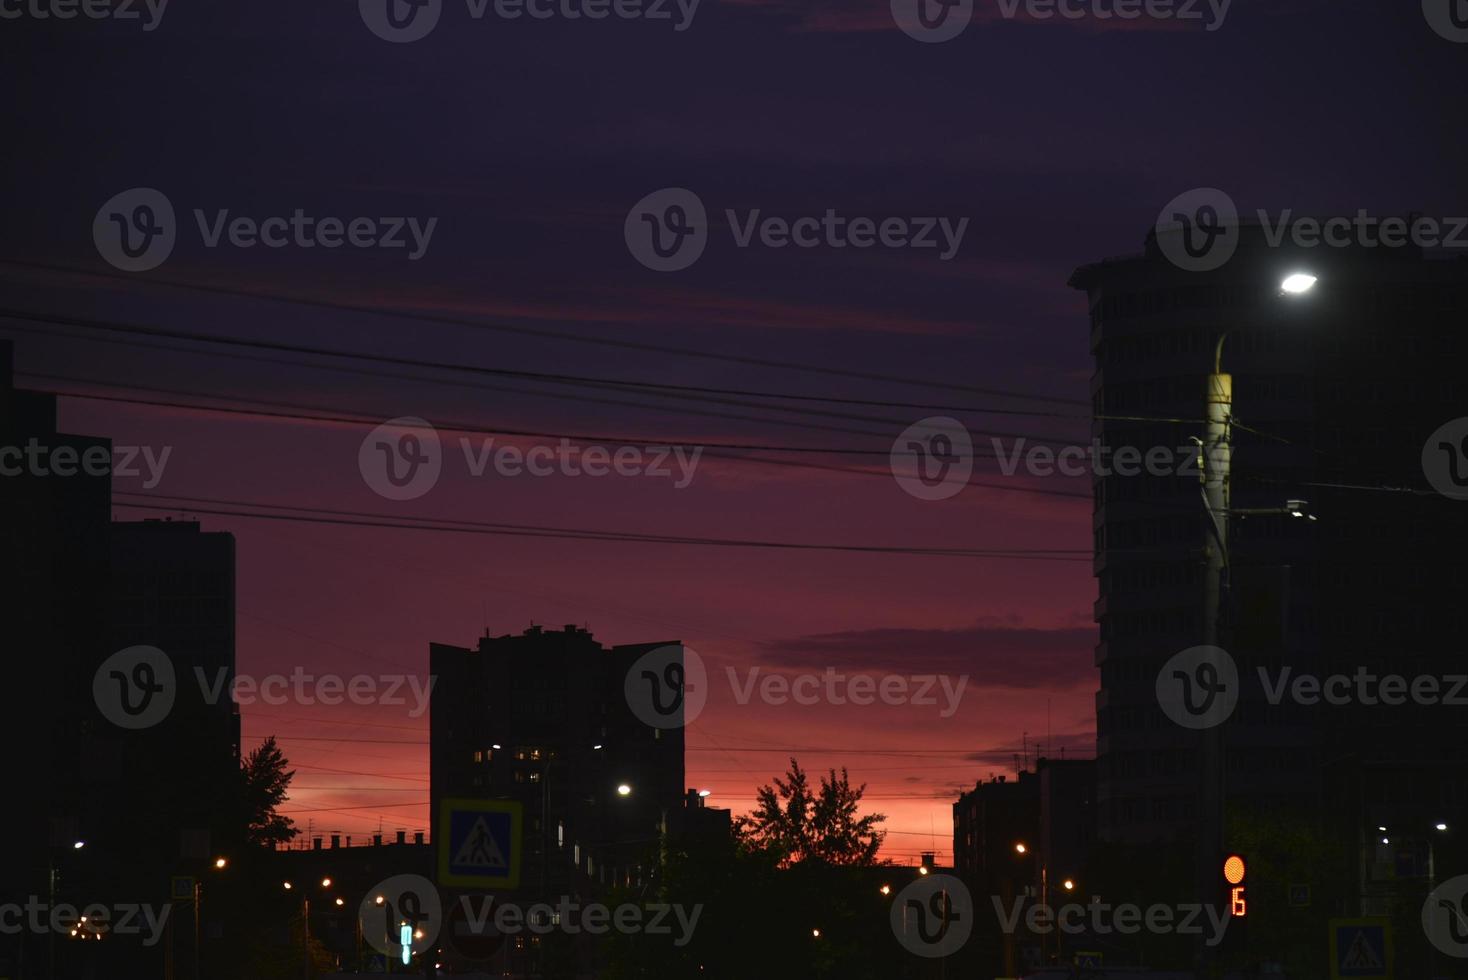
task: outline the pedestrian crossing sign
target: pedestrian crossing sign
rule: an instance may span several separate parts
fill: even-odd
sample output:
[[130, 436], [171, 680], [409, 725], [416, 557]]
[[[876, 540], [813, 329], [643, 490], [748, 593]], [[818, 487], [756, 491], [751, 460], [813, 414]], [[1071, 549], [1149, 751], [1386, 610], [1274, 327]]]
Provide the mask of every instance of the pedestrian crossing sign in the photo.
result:
[[1331, 939], [1332, 980], [1391, 980], [1391, 937], [1389, 920], [1377, 918], [1359, 919], [1334, 919], [1330, 921]]
[[438, 885], [512, 889], [519, 886], [522, 856], [523, 810], [520, 802], [503, 800], [445, 799], [441, 802], [437, 837]]

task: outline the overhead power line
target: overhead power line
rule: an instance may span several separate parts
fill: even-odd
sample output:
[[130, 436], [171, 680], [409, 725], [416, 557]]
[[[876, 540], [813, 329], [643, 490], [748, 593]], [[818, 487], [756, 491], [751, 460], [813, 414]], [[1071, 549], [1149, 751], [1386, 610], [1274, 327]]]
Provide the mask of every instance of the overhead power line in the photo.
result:
[[136, 509], [336, 525], [454, 533], [556, 538], [631, 543], [810, 551], [825, 551], [974, 558], [1009, 558], [1024, 560], [1090, 561], [1089, 553], [1074, 549], [972, 549], [907, 546], [891, 546], [669, 535], [590, 529], [398, 516], [389, 514], [192, 497], [123, 492], [117, 495], [140, 500], [179, 501], [171, 504], [118, 501], [115, 506]]
[[540, 340], [553, 340], [709, 360], [925, 388], [991, 395], [1045, 403], [1089, 406], [1088, 401], [988, 387], [837, 368], [832, 366], [741, 355], [580, 334], [567, 331], [527, 327], [460, 317], [376, 308], [317, 298], [285, 295], [152, 277], [145, 280], [116, 273], [15, 259], [0, 259], [5, 265], [120, 281], [134, 287], [144, 283], [210, 294], [261, 300], [342, 312], [520, 335]]
[[[92, 379], [61, 375], [20, 372], [21, 376], [122, 390], [178, 394], [182, 397], [227, 400], [268, 407], [263, 409], [226, 406], [64, 390], [45, 392], [62, 397], [245, 416], [373, 427], [381, 422], [347, 409], [348, 414], [326, 414], [337, 410], [331, 408], [135, 385], [123, 385]], [[749, 453], [800, 453], [854, 456], [889, 456], [888, 451], [847, 448], [711, 442], [690, 440], [686, 444], [703, 448], [707, 456], [764, 465], [783, 466], [889, 478], [888, 470], [858, 469], [795, 460], [763, 458]], [[666, 446], [685, 444], [676, 439], [563, 433], [477, 425], [442, 420], [434, 425], [447, 431], [482, 434], [561, 439], [579, 443]], [[970, 479], [965, 485], [1023, 493], [1091, 500], [1091, 493]]]
[[[741, 407], [815, 417], [854, 420], [889, 425], [907, 425], [905, 420], [802, 407], [812, 403], [966, 414], [989, 414], [1052, 418], [1082, 421], [1093, 417], [1088, 413], [1035, 411], [970, 405], [951, 405], [833, 397], [764, 390], [682, 385], [582, 376], [543, 376], [526, 379], [535, 383], [614, 392], [630, 392], [672, 400]], [[307, 370], [399, 380], [597, 404], [609, 404], [667, 413], [669, 405], [591, 397], [578, 393], [455, 380], [437, 377], [245, 353], [234, 350], [208, 350], [160, 340], [142, 340], [119, 336], [92, 336], [84, 333], [10, 324], [2, 328], [9, 331], [189, 355], [277, 365]], [[984, 434], [1055, 443], [1069, 441], [1057, 436], [994, 432], [985, 430]], [[780, 420], [712, 412], [691, 412], [712, 417], [783, 424]], [[725, 395], [799, 403], [794, 405], [720, 397]], [[1106, 417], [1141, 422], [1138, 417]], [[837, 431], [855, 431], [823, 426], [809, 426]], [[1145, 421], [1171, 421], [1158, 418]]]
[[[714, 396], [733, 395], [749, 398], [943, 412], [957, 414], [987, 414], [1099, 421], [1203, 425], [1202, 419], [1026, 410], [974, 405], [959, 405], [848, 398], [767, 390], [680, 385], [587, 376], [579, 381], [574, 376], [532, 378], [539, 383], [613, 391], [632, 391], [656, 397], [742, 407], [820, 417], [903, 425], [906, 421], [761, 402], [738, 401]], [[247, 354], [232, 350], [206, 350], [163, 341], [148, 341], [116, 336], [96, 337], [80, 333], [11, 325], [2, 328], [10, 331], [206, 357], [271, 364], [316, 371], [428, 383], [436, 385], [557, 399], [593, 404], [605, 404], [667, 412], [669, 406], [600, 398], [541, 389], [508, 387], [359, 367], [348, 367], [280, 357]], [[1041, 443], [1062, 444], [1074, 441], [1057, 436], [981, 430], [977, 434], [1030, 440]], [[789, 425], [793, 423], [767, 418], [682, 410], [686, 414]], [[805, 426], [836, 431], [856, 431], [827, 426]]]

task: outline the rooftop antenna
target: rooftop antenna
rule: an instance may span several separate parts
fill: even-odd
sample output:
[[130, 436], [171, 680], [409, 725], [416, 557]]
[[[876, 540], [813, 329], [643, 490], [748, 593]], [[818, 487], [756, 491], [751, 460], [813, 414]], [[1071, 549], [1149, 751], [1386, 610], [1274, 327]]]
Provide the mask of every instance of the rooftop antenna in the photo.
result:
[[1052, 739], [1051, 714], [1052, 698], [1047, 696], [1047, 720], [1046, 741], [1047, 745], [1051, 743]]

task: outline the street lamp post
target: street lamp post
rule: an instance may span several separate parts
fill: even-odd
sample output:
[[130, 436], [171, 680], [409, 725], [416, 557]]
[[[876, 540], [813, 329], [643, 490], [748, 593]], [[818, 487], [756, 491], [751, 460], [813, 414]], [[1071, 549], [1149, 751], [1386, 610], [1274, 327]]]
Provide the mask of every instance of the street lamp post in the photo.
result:
[[[1222, 371], [1222, 351], [1230, 331], [1225, 331], [1218, 337], [1213, 354], [1212, 370], [1205, 385], [1204, 433], [1200, 447], [1200, 466], [1205, 516], [1202, 628], [1203, 646], [1219, 647], [1221, 607], [1229, 588], [1228, 522], [1230, 513], [1232, 446], [1231, 432], [1233, 395], [1232, 376]], [[1210, 906], [1215, 884], [1213, 871], [1224, 844], [1224, 743], [1221, 723], [1204, 728], [1201, 733], [1200, 786], [1200, 835], [1197, 859], [1197, 887], [1200, 900]], [[1298, 272], [1286, 276], [1280, 283], [1280, 296], [1300, 296], [1312, 290], [1318, 280], [1313, 274]], [[1200, 972], [1210, 960], [1212, 950], [1200, 941], [1195, 954]]]
[[[1219, 621], [1223, 597], [1228, 587], [1228, 515], [1231, 485], [1232, 376], [1222, 372], [1222, 353], [1228, 331], [1218, 337], [1214, 352], [1212, 372], [1208, 375], [1205, 390], [1205, 426], [1199, 459], [1205, 510], [1202, 627], [1202, 645], [1216, 648], [1219, 644]], [[1200, 902], [1211, 907], [1214, 889], [1213, 872], [1216, 857], [1223, 845], [1223, 750], [1222, 725], [1214, 725], [1201, 730], [1200, 787], [1199, 799], [1200, 813], [1196, 881]], [[1200, 970], [1207, 964], [1209, 949], [1200, 941], [1196, 954]]]

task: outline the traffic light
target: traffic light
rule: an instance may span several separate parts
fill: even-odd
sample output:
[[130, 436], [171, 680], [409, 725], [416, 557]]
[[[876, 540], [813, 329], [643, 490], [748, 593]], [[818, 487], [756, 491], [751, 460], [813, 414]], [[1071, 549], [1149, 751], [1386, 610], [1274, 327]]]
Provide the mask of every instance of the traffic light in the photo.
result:
[[1223, 877], [1228, 888], [1228, 904], [1230, 917], [1243, 918], [1247, 916], [1248, 910], [1246, 886], [1247, 862], [1245, 856], [1235, 853], [1226, 856], [1222, 868]]

